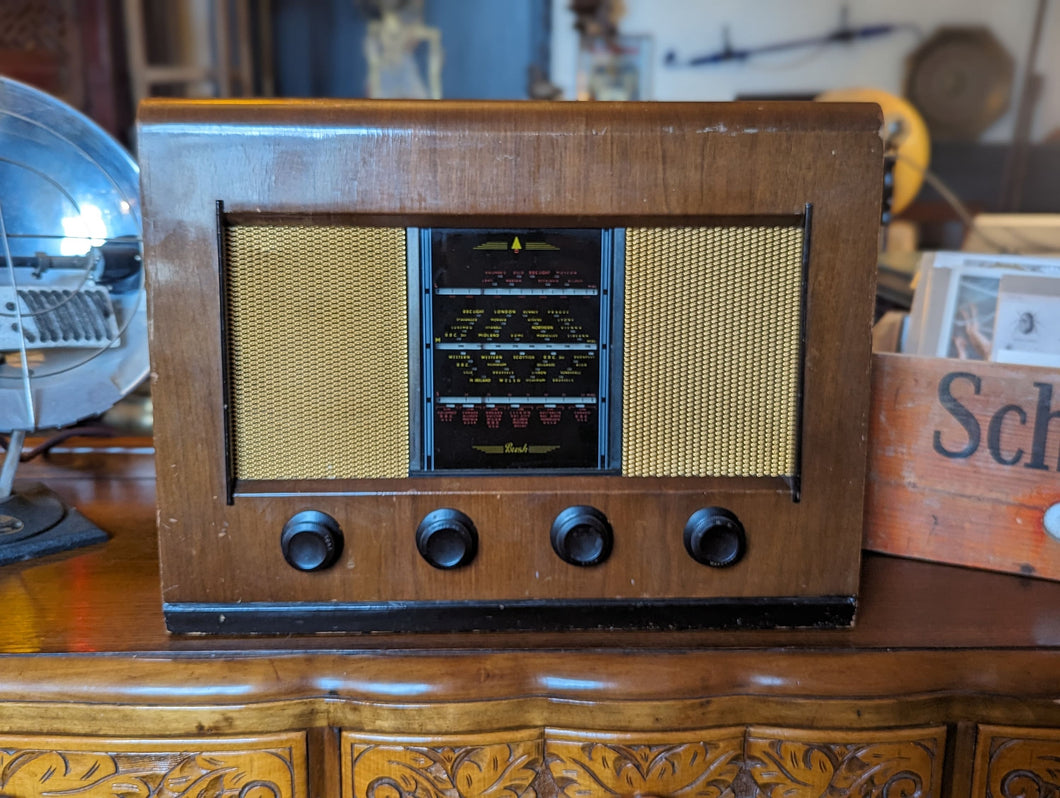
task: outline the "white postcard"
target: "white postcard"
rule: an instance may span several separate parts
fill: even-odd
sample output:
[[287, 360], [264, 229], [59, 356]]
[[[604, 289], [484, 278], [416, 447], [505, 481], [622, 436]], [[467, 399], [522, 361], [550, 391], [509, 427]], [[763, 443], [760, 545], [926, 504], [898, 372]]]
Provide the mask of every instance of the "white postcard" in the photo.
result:
[[999, 362], [1052, 367], [1060, 367], [1060, 279], [1037, 275], [1010, 274], [1001, 277], [999, 288], [993, 338], [993, 359]]

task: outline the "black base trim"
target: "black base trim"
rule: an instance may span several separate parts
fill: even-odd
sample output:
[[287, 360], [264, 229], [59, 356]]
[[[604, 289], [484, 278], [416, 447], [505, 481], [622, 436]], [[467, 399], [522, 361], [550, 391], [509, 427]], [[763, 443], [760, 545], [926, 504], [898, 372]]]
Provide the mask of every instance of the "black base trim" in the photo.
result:
[[167, 603], [163, 606], [167, 628], [175, 634], [286, 634], [340, 632], [562, 631], [566, 630], [617, 629], [681, 630], [700, 629], [836, 628], [852, 625], [856, 608], [856, 597], [830, 596], [813, 598], [606, 600], [524, 600], [508, 602], [389, 602], [354, 604], [312, 603], [245, 603], [237, 604]]

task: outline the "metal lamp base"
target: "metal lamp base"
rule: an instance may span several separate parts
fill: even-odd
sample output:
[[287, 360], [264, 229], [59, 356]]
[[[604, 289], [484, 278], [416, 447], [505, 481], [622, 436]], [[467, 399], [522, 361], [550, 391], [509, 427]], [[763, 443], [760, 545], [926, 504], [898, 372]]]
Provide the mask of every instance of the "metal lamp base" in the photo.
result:
[[54, 492], [41, 483], [31, 483], [0, 501], [0, 566], [16, 562], [106, 541], [109, 536], [74, 509], [66, 506]]

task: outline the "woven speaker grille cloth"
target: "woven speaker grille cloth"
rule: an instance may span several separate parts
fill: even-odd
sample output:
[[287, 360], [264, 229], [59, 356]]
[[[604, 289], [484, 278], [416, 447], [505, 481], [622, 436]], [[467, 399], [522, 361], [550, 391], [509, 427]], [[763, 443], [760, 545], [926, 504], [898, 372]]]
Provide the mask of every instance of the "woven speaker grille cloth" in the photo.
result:
[[803, 231], [797, 227], [721, 227], [713, 228], [629, 229], [626, 240], [622, 469], [627, 476], [782, 476], [795, 474], [798, 399]]
[[406, 259], [404, 229], [331, 227], [236, 227], [226, 230], [230, 421], [234, 475], [241, 479], [288, 479], [406, 477], [409, 463]]

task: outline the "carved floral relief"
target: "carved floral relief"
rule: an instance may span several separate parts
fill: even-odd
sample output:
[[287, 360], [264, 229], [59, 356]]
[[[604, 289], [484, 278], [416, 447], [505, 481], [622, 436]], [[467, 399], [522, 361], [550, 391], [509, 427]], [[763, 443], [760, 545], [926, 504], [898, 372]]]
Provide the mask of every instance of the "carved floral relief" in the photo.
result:
[[542, 743], [540, 738], [515, 742], [450, 746], [431, 746], [352, 743], [349, 747], [350, 773], [345, 780], [344, 795], [359, 798], [511, 798], [534, 795], [533, 784], [542, 766]]
[[921, 798], [939, 795], [944, 747], [938, 737], [887, 741], [845, 742], [836, 743], [760, 738], [751, 735], [747, 744], [747, 767], [761, 798], [809, 798], [851, 796], [862, 798]]
[[560, 793], [569, 798], [609, 795], [657, 795], [720, 798], [733, 795], [732, 786], [740, 771], [741, 731], [724, 729], [710, 740], [677, 740], [647, 744], [598, 739], [594, 741], [562, 740], [549, 739], [546, 745], [547, 764]]
[[81, 750], [45, 750], [29, 748], [2, 748], [0, 752], [0, 794], [6, 798], [242, 798], [300, 798], [305, 795], [306, 774], [295, 767], [291, 750], [182, 752], [132, 751], [106, 753]]
[[694, 798], [924, 798], [940, 796], [945, 740], [945, 728], [825, 733], [817, 731], [734, 727], [682, 732], [645, 733], [544, 730], [544, 737], [513, 741], [498, 733], [485, 740], [426, 739], [410, 744], [397, 740], [347, 738], [343, 762], [344, 798], [471, 798], [475, 796], [597, 798], [601, 796], [677, 796]]
[[981, 736], [976, 765], [976, 794], [989, 798], [1060, 798], [1060, 731], [986, 727]]

